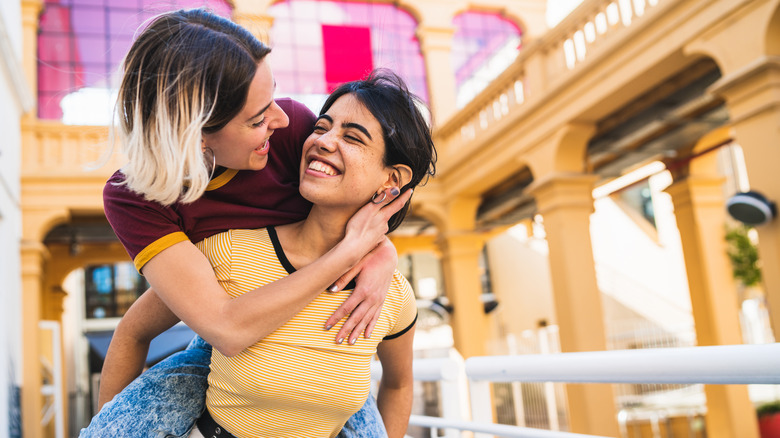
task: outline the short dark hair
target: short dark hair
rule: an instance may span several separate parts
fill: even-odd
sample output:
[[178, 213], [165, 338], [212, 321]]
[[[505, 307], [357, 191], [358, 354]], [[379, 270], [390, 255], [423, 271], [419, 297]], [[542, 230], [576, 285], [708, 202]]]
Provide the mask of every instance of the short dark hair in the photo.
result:
[[[342, 84], [333, 91], [323, 105], [319, 115], [326, 113], [337, 99], [344, 95], [351, 94], [361, 102], [378, 121], [382, 129], [385, 146], [384, 164], [388, 166], [398, 164], [408, 165], [412, 171], [412, 178], [401, 190], [414, 188], [429, 177], [434, 175], [437, 156], [430, 127], [421, 109], [424, 105], [420, 98], [409, 91], [403, 79], [391, 71], [384, 69], [378, 69], [371, 72], [365, 79]], [[389, 232], [395, 229], [401, 224], [409, 209], [410, 201], [389, 220]]]

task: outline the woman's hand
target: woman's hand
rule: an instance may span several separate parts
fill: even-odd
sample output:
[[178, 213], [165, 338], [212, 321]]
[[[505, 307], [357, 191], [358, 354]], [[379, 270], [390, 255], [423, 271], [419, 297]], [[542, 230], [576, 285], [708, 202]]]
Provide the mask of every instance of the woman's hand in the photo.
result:
[[388, 229], [388, 221], [394, 214], [401, 210], [412, 195], [412, 190], [407, 190], [398, 196], [398, 188], [393, 187], [385, 190], [386, 197], [384, 201], [380, 203], [369, 202], [358, 210], [347, 223], [345, 236], [338, 246], [346, 246], [355, 254], [365, 255], [369, 253], [384, 239]]
[[386, 237], [377, 247], [363, 258], [357, 265], [338, 280], [334, 286], [336, 290], [340, 290], [355, 277], [356, 287], [350, 296], [336, 311], [328, 320], [324, 326], [328, 330], [334, 326], [343, 318], [349, 315], [348, 319], [336, 335], [336, 341], [347, 339], [350, 344], [354, 344], [362, 331], [365, 338], [369, 338], [377, 322], [392, 279], [393, 274], [397, 266], [397, 253], [395, 247]]
[[335, 338], [338, 343], [348, 338], [349, 344], [354, 344], [362, 331], [366, 338], [370, 337], [380, 315], [393, 273], [397, 265], [397, 254], [394, 247], [386, 237], [389, 219], [405, 205], [412, 195], [412, 190], [408, 190], [397, 197], [398, 189], [394, 187], [386, 190], [386, 201], [378, 204], [370, 202], [360, 209], [348, 222], [345, 237], [341, 244], [351, 245], [355, 254], [366, 254], [361, 261], [340, 278], [330, 290], [335, 291], [341, 290], [352, 278], [357, 278], [357, 285], [350, 297], [342, 304], [325, 324], [325, 328], [329, 329], [345, 316], [350, 315]]

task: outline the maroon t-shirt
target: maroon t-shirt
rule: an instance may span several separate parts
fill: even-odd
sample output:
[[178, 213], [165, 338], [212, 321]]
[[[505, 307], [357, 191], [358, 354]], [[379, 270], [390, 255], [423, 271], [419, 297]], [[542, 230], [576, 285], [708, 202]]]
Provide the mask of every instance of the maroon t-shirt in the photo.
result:
[[251, 229], [290, 223], [303, 219], [312, 206], [299, 195], [299, 169], [303, 142], [312, 131], [316, 116], [304, 105], [290, 99], [278, 99], [277, 102], [289, 117], [289, 126], [275, 131], [270, 140], [270, 149], [266, 167], [260, 171], [228, 169], [212, 179], [207, 190], [201, 198], [189, 204], [176, 203], [167, 207], [153, 201], [145, 200], [142, 195], [131, 191], [124, 185], [116, 184], [124, 181], [124, 174], [118, 170], [106, 183], [103, 194], [105, 214], [115, 233], [140, 271], [143, 265], [155, 255], [174, 244], [186, 240], [197, 242], [212, 235], [231, 229]]

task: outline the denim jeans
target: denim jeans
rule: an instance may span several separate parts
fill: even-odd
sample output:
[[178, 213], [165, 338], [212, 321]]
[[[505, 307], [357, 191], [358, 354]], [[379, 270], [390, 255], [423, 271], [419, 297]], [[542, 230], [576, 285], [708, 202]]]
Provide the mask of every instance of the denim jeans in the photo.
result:
[[[205, 397], [212, 347], [197, 335], [186, 349], [170, 356], [146, 371], [103, 407], [86, 428], [81, 430], [80, 438], [107, 438], [111, 437], [154, 438], [186, 437], [205, 407]], [[340, 433], [338, 438], [386, 438], [387, 434], [373, 397], [369, 396], [363, 407], [348, 420]]]

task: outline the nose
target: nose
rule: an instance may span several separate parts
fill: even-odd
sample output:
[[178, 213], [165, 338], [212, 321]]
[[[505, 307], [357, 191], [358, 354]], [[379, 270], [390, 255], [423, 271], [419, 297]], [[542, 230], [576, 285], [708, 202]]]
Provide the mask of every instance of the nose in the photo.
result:
[[289, 124], [289, 118], [282, 108], [274, 101], [269, 110], [270, 114], [269, 115], [271, 119], [269, 122], [269, 129], [279, 129], [287, 127]]
[[336, 146], [336, 140], [334, 136], [331, 131], [324, 133], [315, 139], [315, 145], [318, 149], [331, 152], [335, 150]]

